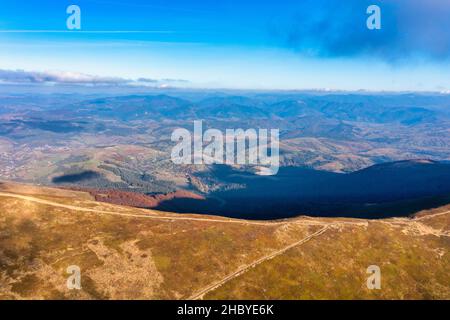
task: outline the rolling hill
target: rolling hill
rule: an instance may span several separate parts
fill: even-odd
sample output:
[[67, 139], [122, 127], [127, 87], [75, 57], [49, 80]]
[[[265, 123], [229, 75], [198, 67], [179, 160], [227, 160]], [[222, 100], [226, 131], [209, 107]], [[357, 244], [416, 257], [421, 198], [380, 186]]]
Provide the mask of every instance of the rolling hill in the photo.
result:
[[[269, 221], [251, 221], [191, 214], [183, 215], [152, 210], [147, 210], [96, 202], [88, 193], [4, 182], [0, 186], [0, 299], [232, 299], [394, 299], [450, 299], [449, 253], [450, 241], [450, 206], [418, 213], [414, 218], [397, 218], [374, 220], [343, 218], [314, 218], [306, 217]], [[82, 290], [70, 290], [66, 288], [67, 266], [80, 266]], [[366, 288], [367, 268], [371, 265], [378, 265], [381, 270], [381, 290], [370, 290]]]

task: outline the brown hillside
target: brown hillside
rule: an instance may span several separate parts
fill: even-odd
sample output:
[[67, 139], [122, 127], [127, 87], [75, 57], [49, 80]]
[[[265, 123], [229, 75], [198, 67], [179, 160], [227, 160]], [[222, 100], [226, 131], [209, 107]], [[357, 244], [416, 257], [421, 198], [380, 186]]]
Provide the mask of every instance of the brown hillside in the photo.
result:
[[[427, 299], [431, 298], [450, 299], [449, 253], [450, 241], [450, 216], [447, 208], [421, 213], [420, 218], [411, 219], [401, 218], [371, 221], [361, 219], [321, 218], [302, 217], [278, 221], [248, 221], [190, 214], [184, 215], [128, 207], [93, 201], [85, 193], [47, 188], [43, 189], [2, 183], [0, 187], [0, 299], [198, 299], [202, 298], [253, 299], [394, 299]], [[378, 265], [381, 269], [381, 290], [369, 290], [366, 286], [367, 276], [366, 270], [369, 265]], [[66, 269], [73, 265], [80, 266], [82, 290], [69, 290], [66, 285], [68, 275]]]

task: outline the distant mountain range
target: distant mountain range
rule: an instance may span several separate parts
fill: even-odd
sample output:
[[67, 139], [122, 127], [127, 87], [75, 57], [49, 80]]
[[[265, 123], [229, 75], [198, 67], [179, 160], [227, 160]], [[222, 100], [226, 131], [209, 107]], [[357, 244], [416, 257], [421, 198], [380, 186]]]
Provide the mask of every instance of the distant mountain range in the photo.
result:
[[[0, 299], [359, 299], [449, 299], [450, 173], [450, 94], [362, 94], [313, 92], [233, 92], [166, 90], [136, 95], [36, 94], [0, 94]], [[203, 120], [203, 129], [280, 129], [280, 171], [272, 176], [257, 175], [258, 165], [177, 164], [172, 161], [171, 152], [175, 144], [170, 135], [178, 128], [193, 130], [194, 120]], [[78, 267], [82, 275], [80, 291], [68, 289], [68, 267]], [[367, 285], [373, 265], [382, 269], [382, 290], [371, 290]]]
[[239, 96], [216, 97], [203, 99], [199, 101], [190, 101], [186, 99], [166, 95], [146, 96], [134, 95], [130, 96], [111, 97], [84, 101], [73, 106], [76, 115], [93, 116], [129, 120], [146, 118], [151, 119], [216, 119], [277, 118], [319, 117], [349, 121], [381, 123], [400, 123], [408, 125], [440, 120], [438, 119], [446, 114], [443, 111], [424, 107], [420, 104], [415, 103], [411, 105], [400, 103], [396, 100], [383, 97], [367, 97], [354, 95], [352, 99], [345, 96], [337, 96], [334, 101], [329, 97], [301, 96], [296, 99], [279, 97], [277, 103], [261, 98], [250, 98]]
[[[101, 95], [14, 95], [0, 96], [0, 178], [6, 180], [102, 190], [109, 190], [109, 197], [121, 203], [127, 199], [119, 192], [132, 192], [140, 194], [133, 201], [140, 204], [153, 203], [158, 208], [179, 212], [196, 212], [236, 217], [274, 219], [304, 214], [313, 215], [336, 215], [373, 218], [408, 215], [416, 210], [448, 203], [449, 183], [450, 137], [450, 96], [435, 94], [376, 94], [273, 92], [187, 92], [174, 90], [158, 94], [109, 96]], [[204, 128], [228, 129], [275, 128], [280, 130], [280, 172], [274, 177], [254, 176], [252, 166], [235, 167], [202, 165], [178, 166], [169, 159], [174, 144], [170, 139], [172, 131], [181, 127], [193, 131], [193, 120], [203, 120]], [[201, 196], [184, 197], [191, 192]]]

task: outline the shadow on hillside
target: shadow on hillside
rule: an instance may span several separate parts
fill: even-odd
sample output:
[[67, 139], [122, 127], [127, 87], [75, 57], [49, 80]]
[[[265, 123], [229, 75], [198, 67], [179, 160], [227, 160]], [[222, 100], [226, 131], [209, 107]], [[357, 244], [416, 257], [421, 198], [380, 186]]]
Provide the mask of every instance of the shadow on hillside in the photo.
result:
[[250, 219], [278, 219], [302, 215], [332, 217], [346, 217], [378, 219], [379, 218], [408, 216], [418, 211], [437, 207], [450, 203], [450, 164], [431, 162], [403, 161], [373, 166], [350, 174], [340, 174], [295, 167], [280, 168], [279, 175], [268, 177], [233, 171], [229, 169], [219, 168], [209, 173], [226, 182], [244, 186], [246, 188], [210, 193], [205, 200], [187, 199], [175, 199], [161, 202], [155, 209], [184, 213], [196, 213]]
[[66, 174], [61, 176], [55, 177], [51, 181], [56, 184], [69, 183], [76, 183], [89, 180], [95, 179], [100, 177], [101, 175], [98, 173], [94, 171], [90, 170], [88, 170], [78, 173], [70, 174]]
[[[190, 213], [221, 216], [233, 218], [255, 220], [270, 220], [288, 218], [304, 215], [315, 217], [341, 217], [371, 219], [379, 219], [393, 217], [408, 217], [422, 210], [427, 210], [443, 206], [450, 203], [450, 196], [443, 196], [441, 197], [429, 197], [411, 200], [373, 204], [353, 203], [355, 204], [331, 203], [325, 204], [320, 202], [316, 203], [303, 203], [289, 200], [281, 201], [257, 199], [252, 199], [229, 201], [224, 204], [220, 203], [215, 199], [198, 200], [196, 199], [175, 199], [162, 202], [154, 209], [179, 213]], [[253, 205], [255, 201], [259, 205]]]

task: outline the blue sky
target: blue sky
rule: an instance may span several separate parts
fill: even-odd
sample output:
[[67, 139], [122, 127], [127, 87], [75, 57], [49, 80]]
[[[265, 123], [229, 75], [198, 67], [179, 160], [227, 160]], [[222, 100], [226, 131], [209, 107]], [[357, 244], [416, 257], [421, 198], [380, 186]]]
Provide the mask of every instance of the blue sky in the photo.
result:
[[[445, 0], [328, 0], [227, 1], [199, 0], [146, 1], [138, 0], [120, 1], [116, 0], [68, 1], [29, 0], [24, 2], [2, 0], [0, 4], [0, 71], [0, 76], [11, 77], [11, 70], [22, 70], [39, 73], [39, 77], [33, 76], [33, 81], [47, 79], [46, 73], [63, 75], [50, 79], [63, 80], [78, 73], [107, 78], [136, 79], [140, 78], [186, 80], [174, 83], [180, 86], [204, 88], [279, 89], [386, 90], [449, 91], [450, 84], [450, 2]], [[82, 32], [66, 31], [66, 7], [76, 3], [81, 9]], [[381, 7], [382, 30], [368, 30], [366, 26], [367, 7], [373, 3]], [[25, 77], [22, 72], [16, 79]]]

